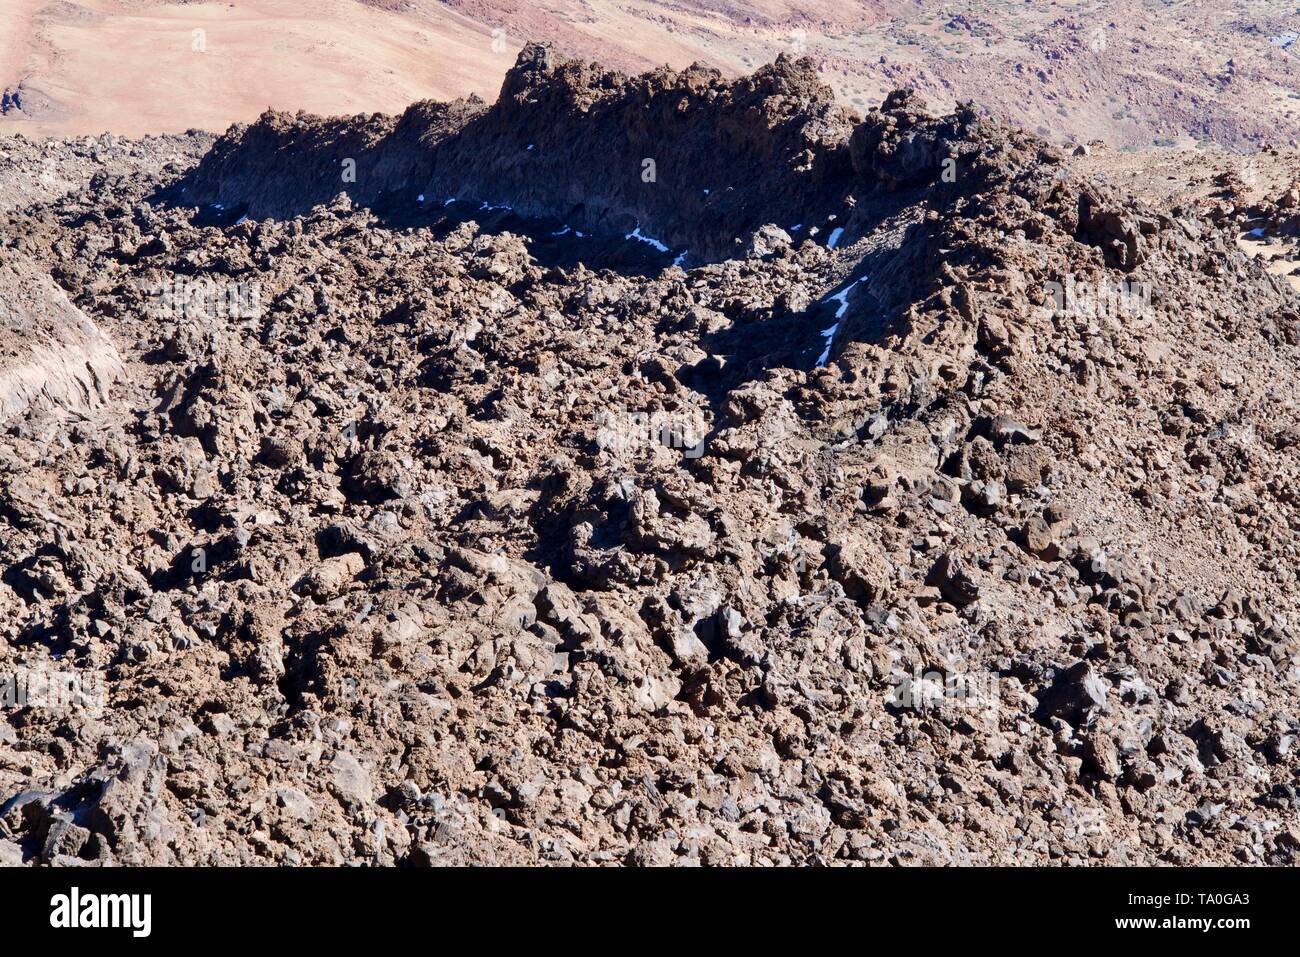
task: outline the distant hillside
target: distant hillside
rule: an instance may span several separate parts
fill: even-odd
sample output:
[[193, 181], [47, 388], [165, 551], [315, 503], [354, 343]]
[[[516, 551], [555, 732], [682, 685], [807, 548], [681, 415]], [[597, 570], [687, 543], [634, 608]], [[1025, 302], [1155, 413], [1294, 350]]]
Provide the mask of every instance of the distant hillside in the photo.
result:
[[666, 64], [680, 70], [698, 61], [737, 77], [784, 53], [810, 56], [840, 102], [863, 112], [893, 88], [912, 87], [936, 107], [950, 109], [963, 99], [1059, 143], [1100, 139], [1118, 148], [1190, 146], [1207, 140], [1237, 150], [1300, 145], [1300, 16], [1293, 3], [1258, 0], [1228, 5], [1159, 0], [955, 4], [926, 0], [764, 0], [744, 4], [727, 0], [237, 0], [226, 4], [117, 0], [8, 0], [0, 31], [0, 131], [68, 135], [109, 131], [133, 135], [200, 128], [219, 132], [235, 121], [250, 122], [268, 107], [328, 114], [399, 111], [412, 101], [478, 95], [491, 102], [525, 38], [551, 41], [570, 52], [632, 73]]

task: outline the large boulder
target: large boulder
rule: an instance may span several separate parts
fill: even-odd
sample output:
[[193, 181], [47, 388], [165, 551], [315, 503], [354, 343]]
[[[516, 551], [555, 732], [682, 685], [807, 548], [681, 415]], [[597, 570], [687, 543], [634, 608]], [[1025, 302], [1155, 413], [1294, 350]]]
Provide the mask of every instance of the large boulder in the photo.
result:
[[98, 327], [76, 308], [49, 275], [28, 260], [7, 254], [0, 261], [0, 422], [39, 403], [84, 411], [106, 400], [112, 383], [125, 377], [125, 369], [117, 349]]

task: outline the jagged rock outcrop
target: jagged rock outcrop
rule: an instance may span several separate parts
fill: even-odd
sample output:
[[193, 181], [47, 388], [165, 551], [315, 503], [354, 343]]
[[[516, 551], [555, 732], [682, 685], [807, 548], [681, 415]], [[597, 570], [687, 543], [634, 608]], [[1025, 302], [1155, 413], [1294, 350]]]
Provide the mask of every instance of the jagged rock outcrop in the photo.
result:
[[[401, 118], [322, 122], [274, 116], [225, 138], [196, 166], [121, 176], [124, 160], [103, 163], [81, 190], [4, 214], [3, 246], [36, 260], [122, 348], [137, 379], [94, 426], [16, 415], [0, 439], [0, 665], [102, 678], [103, 708], [30, 707], [21, 720], [0, 714], [0, 856], [19, 861], [242, 863], [1296, 863], [1300, 578], [1290, 557], [1300, 519], [1300, 412], [1290, 398], [1300, 366], [1300, 317], [1291, 291], [1237, 249], [1232, 229], [1194, 208], [1157, 208], [1077, 172], [1058, 148], [962, 109], [937, 117], [900, 91], [853, 127], [786, 61], [732, 85], [700, 70], [626, 79], [533, 49], [510, 78], [506, 104], [418, 105]], [[454, 174], [444, 156], [538, 212], [589, 188], [601, 229], [632, 209], [672, 228], [674, 211], [600, 175], [597, 140], [582, 139], [535, 184], [519, 154], [563, 148], [557, 118], [592, 115], [591, 130], [630, 128], [621, 158], [671, 128], [694, 161], [710, 143], [752, 175], [693, 237], [704, 250], [754, 226], [734, 257], [693, 267], [615, 268], [604, 236], [545, 261], [542, 230], [500, 229], [473, 204], [455, 220], [393, 218], [417, 196], [336, 194], [335, 147], [365, 153], [393, 191]], [[256, 289], [255, 308], [159, 317], [152, 293], [161, 280]], [[790, 181], [829, 202], [816, 225], [783, 220]], [[189, 203], [240, 199], [284, 214], [242, 221]], [[491, 127], [509, 114], [524, 133]]]
[[[435, 211], [450, 197], [512, 209], [522, 216], [557, 219], [580, 231], [624, 235], [635, 231], [701, 259], [722, 259], [737, 252], [740, 238], [767, 222], [789, 225], [819, 221], [840, 201], [853, 180], [848, 144], [856, 117], [838, 105], [809, 60], [781, 59], [749, 76], [728, 82], [715, 70], [698, 65], [680, 72], [664, 69], [633, 78], [559, 55], [550, 45], [530, 44], [521, 53], [496, 102], [416, 103], [399, 119], [375, 116], [338, 120], [270, 113], [251, 126], [232, 128], [186, 184], [186, 201], [223, 204], [257, 217], [294, 215], [343, 191], [365, 206], [422, 201]], [[342, 174], [347, 160], [355, 162], [355, 182]]]
[[23, 258], [0, 254], [0, 423], [39, 402], [83, 412], [105, 401], [113, 384], [126, 376], [123, 363], [113, 343], [84, 315], [69, 302], [66, 295], [49, 276]]

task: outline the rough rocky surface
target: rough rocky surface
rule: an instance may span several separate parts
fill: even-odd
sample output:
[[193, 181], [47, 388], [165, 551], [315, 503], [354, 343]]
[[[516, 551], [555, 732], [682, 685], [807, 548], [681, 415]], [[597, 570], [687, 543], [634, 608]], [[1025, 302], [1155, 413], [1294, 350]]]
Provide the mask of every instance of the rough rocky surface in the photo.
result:
[[268, 113], [252, 126], [238, 127], [220, 141], [181, 188], [186, 201], [257, 217], [295, 215], [342, 192], [387, 216], [410, 216], [412, 206], [436, 211], [452, 198], [539, 219], [554, 218], [571, 230], [638, 237], [690, 252], [699, 260], [736, 256], [743, 238], [767, 222], [795, 223], [815, 215], [823, 218], [841, 203], [854, 178], [848, 142], [854, 126], [854, 115], [835, 104], [831, 89], [820, 81], [811, 61], [783, 58], [742, 80], [727, 83], [718, 71], [698, 65], [680, 73], [665, 69], [634, 78], [562, 56], [549, 46], [529, 44], [506, 79], [498, 100], [489, 107], [480, 100], [413, 104], [398, 120], [377, 115], [339, 122], [311, 116]]
[[533, 37], [629, 73], [704, 62], [734, 79], [786, 52], [808, 57], [842, 102], [863, 111], [897, 87], [914, 88], [942, 113], [969, 99], [999, 118], [1071, 146], [1101, 139], [1120, 150], [1217, 144], [1235, 150], [1297, 145], [1300, 128], [1300, 17], [1290, 0], [1235, 0], [1231, 3], [1172, 3], [1168, 0], [982, 0], [958, 10], [947, 0], [566, 0], [241, 0], [216, 5], [172, 0], [8, 0], [0, 27], [0, 130], [61, 137], [109, 130], [130, 135], [225, 128], [232, 122], [252, 122], [264, 108], [321, 113], [400, 112], [415, 99], [492, 98], [524, 41]]
[[[696, 71], [628, 80], [588, 67], [530, 48], [504, 83], [505, 105], [419, 105], [402, 117], [327, 121], [277, 116], [184, 149], [190, 161], [123, 174], [126, 157], [108, 154], [82, 187], [0, 213], [0, 258], [37, 263], [118, 347], [128, 371], [103, 406], [74, 416], [54, 405], [12, 417], [0, 433], [0, 671], [75, 675], [81, 697], [7, 708], [0, 723], [0, 855], [23, 863], [683, 863], [1296, 863], [1300, 842], [1296, 527], [1300, 313], [1295, 292], [1237, 247], [1238, 224], [1201, 205], [1156, 206], [1078, 171], [1058, 148], [963, 109], [937, 118], [903, 91], [860, 119], [835, 110], [790, 59], [732, 85]], [[723, 141], [763, 172], [731, 181], [715, 232], [687, 237], [699, 178], [721, 169], [705, 132], [725, 118], [743, 132]], [[538, 112], [537, 148], [574, 150], [530, 181], [491, 111]], [[476, 128], [484, 151], [453, 193], [411, 202]], [[700, 266], [619, 237], [624, 212], [697, 248]], [[395, 164], [339, 197], [336, 142]], [[618, 162], [594, 165], [585, 123], [623, 122], [637, 101], [648, 125], [606, 145]], [[690, 174], [638, 194], [639, 170], [620, 165], [651, 147]], [[587, 188], [594, 235], [553, 237]], [[77, 172], [86, 160], [68, 146], [52, 157]], [[520, 203], [509, 222], [487, 206]], [[659, 123], [695, 130], [678, 143]]]
[[66, 295], [49, 276], [22, 257], [13, 257], [0, 264], [0, 288], [7, 290], [0, 302], [0, 422], [41, 402], [83, 412], [104, 400], [113, 384], [126, 374], [115, 345], [88, 319], [69, 302]]

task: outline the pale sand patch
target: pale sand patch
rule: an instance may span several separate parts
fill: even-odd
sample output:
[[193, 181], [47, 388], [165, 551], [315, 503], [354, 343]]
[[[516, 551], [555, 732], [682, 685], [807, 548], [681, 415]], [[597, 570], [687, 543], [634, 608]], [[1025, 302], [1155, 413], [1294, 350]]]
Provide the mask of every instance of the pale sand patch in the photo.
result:
[[1237, 238], [1238, 246], [1249, 255], [1259, 260], [1268, 273], [1283, 277], [1300, 295], [1300, 275], [1294, 272], [1300, 265], [1300, 261], [1283, 259], [1265, 260], [1264, 257], [1280, 252], [1278, 247], [1252, 238], [1248, 234]]
[[32, 50], [33, 32], [33, 15], [47, 4], [49, 0], [5, 0], [3, 13], [0, 17], [0, 91], [17, 85], [22, 77]]
[[99, 0], [86, 0], [80, 5], [102, 16], [85, 19], [33, 19], [42, 3], [25, 3], [0, 36], [6, 87], [24, 79], [61, 108], [51, 116], [0, 120], [0, 131], [11, 125], [33, 135], [66, 135], [110, 131], [127, 135], [184, 131], [193, 127], [222, 131], [233, 121], [250, 121], [267, 108], [333, 113], [398, 111], [421, 98], [449, 99], [474, 91], [493, 98], [522, 40], [494, 53], [490, 30], [450, 11], [429, 19], [406, 17], [346, 0], [242, 0], [236, 5], [217, 3], [144, 7]]
[[[451, 99], [475, 94], [494, 101], [503, 78], [526, 39], [552, 40], [566, 52], [632, 71], [705, 62], [735, 76], [784, 52], [797, 52], [789, 29], [758, 26], [800, 17], [807, 3], [761, 0], [737, 8], [711, 3], [660, 3], [655, 0], [535, 0], [516, 5], [507, 0], [465, 6], [422, 0], [393, 4], [393, 11], [357, 0], [244, 0], [198, 4], [113, 0], [80, 0], [68, 15], [42, 16], [53, 0], [6, 0], [5, 16], [0, 19], [0, 90], [22, 82], [48, 105], [31, 117], [16, 113], [0, 118], [0, 132], [66, 136], [110, 131], [131, 136], [199, 128], [220, 132], [236, 121], [250, 122], [267, 107], [321, 113], [398, 112], [418, 99]], [[203, 29], [206, 52], [193, 51], [195, 29]], [[827, 4], [828, 18], [858, 22], [851, 10], [836, 18]]]

